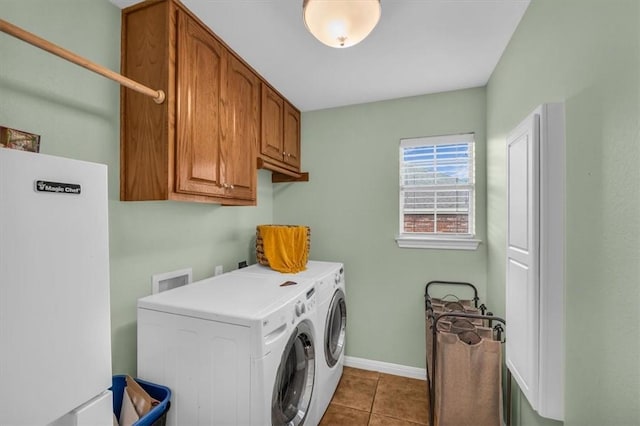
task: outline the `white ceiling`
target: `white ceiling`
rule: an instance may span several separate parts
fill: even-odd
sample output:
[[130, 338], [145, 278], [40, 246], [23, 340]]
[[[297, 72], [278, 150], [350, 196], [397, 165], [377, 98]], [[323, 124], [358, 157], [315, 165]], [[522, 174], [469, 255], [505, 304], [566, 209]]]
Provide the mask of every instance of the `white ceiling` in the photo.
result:
[[[377, 26], [363, 42], [348, 49], [336, 49], [325, 46], [308, 33], [302, 20], [302, 0], [181, 0], [184, 4], [204, 22], [235, 51], [298, 108], [305, 111], [481, 86], [485, 85], [529, 4], [529, 0], [381, 0], [382, 16]], [[109, 0], [121, 8], [139, 0]]]

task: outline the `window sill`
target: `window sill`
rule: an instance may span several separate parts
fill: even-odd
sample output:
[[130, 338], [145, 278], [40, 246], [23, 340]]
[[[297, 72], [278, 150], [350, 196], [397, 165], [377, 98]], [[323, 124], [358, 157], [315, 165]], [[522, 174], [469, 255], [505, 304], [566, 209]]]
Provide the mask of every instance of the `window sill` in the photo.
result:
[[481, 242], [481, 240], [470, 238], [462, 238], [440, 237], [420, 235], [414, 236], [400, 235], [395, 238], [397, 243], [400, 248], [413, 248], [436, 249], [467, 250], [476, 250]]

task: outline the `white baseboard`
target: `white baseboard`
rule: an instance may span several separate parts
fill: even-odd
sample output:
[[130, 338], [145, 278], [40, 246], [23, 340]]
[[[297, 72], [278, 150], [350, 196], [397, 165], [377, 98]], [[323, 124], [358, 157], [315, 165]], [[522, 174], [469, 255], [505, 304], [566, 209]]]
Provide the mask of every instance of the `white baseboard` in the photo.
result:
[[348, 356], [345, 356], [344, 361], [345, 366], [384, 373], [417, 379], [426, 380], [426, 369], [378, 361]]

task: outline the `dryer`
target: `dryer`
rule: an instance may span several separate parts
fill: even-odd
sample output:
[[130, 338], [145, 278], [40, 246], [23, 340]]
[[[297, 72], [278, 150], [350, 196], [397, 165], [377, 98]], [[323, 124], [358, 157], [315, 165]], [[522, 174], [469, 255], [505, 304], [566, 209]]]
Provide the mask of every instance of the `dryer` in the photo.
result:
[[333, 396], [342, 375], [344, 363], [344, 352], [346, 340], [346, 323], [347, 317], [345, 280], [343, 263], [335, 262], [309, 261], [306, 270], [295, 274], [283, 274], [261, 265], [255, 265], [234, 271], [233, 274], [247, 274], [257, 276], [276, 276], [289, 280], [312, 280], [315, 284], [317, 303], [317, 316], [314, 322], [318, 344], [318, 352], [316, 356], [316, 389], [312, 405], [313, 414], [309, 417], [309, 424], [314, 425], [319, 423]]
[[346, 292], [344, 274], [344, 268], [342, 264], [336, 264], [324, 275], [315, 280], [317, 296], [318, 332], [322, 337], [322, 348], [316, 358], [317, 380], [316, 417], [321, 419], [329, 404], [334, 394], [343, 372], [345, 352], [347, 311], [346, 304]]
[[254, 276], [228, 273], [140, 299], [138, 303], [138, 375], [143, 379], [166, 385], [174, 391], [167, 419], [168, 426], [197, 425], [302, 425], [315, 413], [311, 405], [316, 383], [316, 340], [314, 322], [316, 315], [316, 299], [314, 281], [297, 280], [297, 284], [286, 284], [282, 277]]

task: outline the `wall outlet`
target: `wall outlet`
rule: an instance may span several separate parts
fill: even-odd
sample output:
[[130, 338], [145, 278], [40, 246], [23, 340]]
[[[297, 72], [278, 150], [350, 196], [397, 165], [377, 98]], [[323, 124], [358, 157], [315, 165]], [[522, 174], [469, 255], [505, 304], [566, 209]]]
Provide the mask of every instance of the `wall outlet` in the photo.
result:
[[238, 269], [244, 268], [248, 266], [247, 262], [248, 261], [244, 260], [238, 263]]
[[223, 274], [223, 266], [221, 265], [219, 265], [215, 267], [214, 275], [217, 276]]

